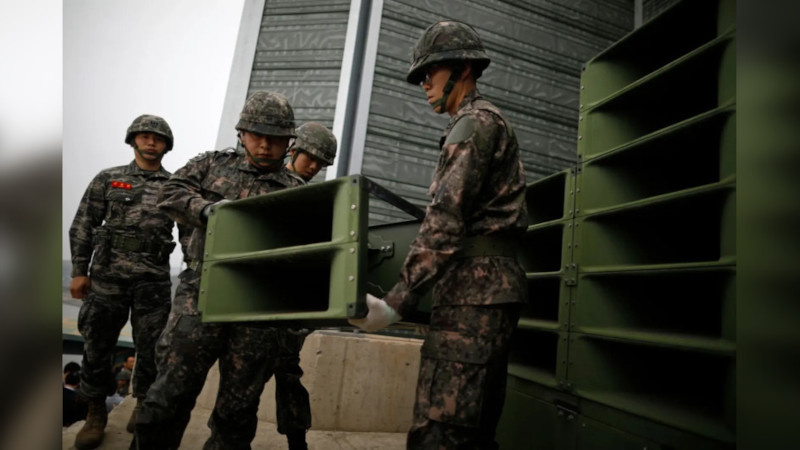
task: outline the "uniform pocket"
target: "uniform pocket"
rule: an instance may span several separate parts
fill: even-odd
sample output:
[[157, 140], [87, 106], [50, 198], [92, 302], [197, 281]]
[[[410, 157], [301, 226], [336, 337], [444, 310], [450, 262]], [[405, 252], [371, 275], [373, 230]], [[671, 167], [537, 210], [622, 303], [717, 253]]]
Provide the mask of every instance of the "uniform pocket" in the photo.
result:
[[429, 419], [441, 422], [470, 427], [477, 427], [480, 423], [486, 386], [487, 364], [492, 353], [491, 341], [480, 336], [473, 337], [450, 331], [433, 331], [428, 335], [421, 351], [423, 358], [423, 367], [420, 372], [420, 381], [426, 385], [421, 386], [418, 395], [425, 396], [427, 390], [427, 399], [418, 399], [427, 404], [427, 415]]

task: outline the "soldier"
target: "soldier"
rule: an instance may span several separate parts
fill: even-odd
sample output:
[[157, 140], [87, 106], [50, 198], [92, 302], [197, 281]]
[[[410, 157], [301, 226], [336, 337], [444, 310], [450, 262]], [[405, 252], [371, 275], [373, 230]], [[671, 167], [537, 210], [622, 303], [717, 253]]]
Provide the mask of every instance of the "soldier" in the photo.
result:
[[80, 394], [88, 400], [89, 408], [86, 423], [76, 436], [75, 446], [79, 449], [95, 448], [101, 443], [107, 419], [105, 399], [115, 391], [116, 385], [112, 371], [112, 356], [121, 330], [130, 316], [138, 362], [133, 382], [133, 396], [137, 398], [132, 420], [156, 375], [154, 355], [156, 341], [166, 323], [170, 308], [171, 287], [169, 257], [175, 245], [172, 239], [173, 221], [156, 207], [157, 192], [171, 175], [161, 164], [162, 157], [173, 148], [173, 133], [164, 118], [151, 115], [143, 115], [136, 118], [127, 130], [125, 142], [133, 147], [135, 159], [130, 164], [103, 170], [91, 182], [82, 199], [69, 232], [72, 257], [72, 278], [70, 289], [73, 298], [84, 299], [79, 313], [78, 328], [85, 341], [81, 377]]
[[180, 275], [180, 281], [167, 325], [158, 343], [158, 377], [151, 387], [137, 419], [136, 431], [132, 448], [153, 449], [177, 449], [198, 395], [201, 391], [208, 372], [215, 361], [219, 360], [220, 380], [218, 398], [208, 423], [212, 434], [204, 445], [206, 449], [229, 448], [248, 448], [256, 432], [258, 403], [265, 384], [272, 375], [278, 354], [278, 331], [272, 328], [233, 324], [202, 323], [198, 307], [200, 273], [202, 269], [207, 219], [217, 205], [237, 199], [254, 196], [304, 184], [302, 179], [291, 174], [283, 165], [289, 141], [295, 134], [293, 110], [284, 96], [272, 92], [260, 91], [247, 98], [236, 127], [245, 154], [236, 153], [232, 149], [202, 153], [176, 172], [164, 186], [159, 196], [159, 207], [178, 222], [194, 227], [187, 251], [191, 263]]
[[385, 327], [413, 311], [423, 293], [433, 286], [433, 305], [429, 332], [423, 344], [413, 421], [407, 440], [407, 448], [497, 448], [494, 436], [504, 400], [509, 340], [518, 323], [520, 304], [528, 296], [524, 272], [516, 260], [513, 242], [526, 227], [525, 177], [514, 132], [498, 108], [481, 96], [475, 83], [490, 61], [475, 30], [467, 24], [443, 20], [428, 27], [416, 44], [406, 81], [421, 85], [434, 112], [450, 114], [451, 119], [440, 141], [441, 154], [429, 192], [433, 199], [402, 268], [399, 281], [382, 300], [368, 295], [369, 312], [366, 318], [351, 320], [353, 324], [372, 331]]
[[334, 161], [337, 149], [337, 141], [333, 133], [324, 126], [315, 122], [308, 122], [297, 128], [297, 137], [290, 147], [290, 160], [286, 167], [308, 182], [325, 166], [330, 166]]

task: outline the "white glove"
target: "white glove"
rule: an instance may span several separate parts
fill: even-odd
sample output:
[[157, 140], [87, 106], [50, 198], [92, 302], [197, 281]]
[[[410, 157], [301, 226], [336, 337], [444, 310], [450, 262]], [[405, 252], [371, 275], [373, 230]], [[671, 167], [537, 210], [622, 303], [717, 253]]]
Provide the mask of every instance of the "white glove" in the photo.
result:
[[385, 301], [367, 293], [366, 300], [369, 312], [365, 318], [357, 319], [348, 319], [349, 323], [365, 331], [372, 332], [377, 331], [390, 325], [402, 319], [398, 312], [388, 305]]
[[211, 204], [210, 204], [203, 208], [202, 212], [202, 216], [204, 219], [208, 219], [211, 214], [216, 207], [223, 204], [228, 203], [230, 203], [232, 200], [227, 199], [223, 198], [223, 199]]

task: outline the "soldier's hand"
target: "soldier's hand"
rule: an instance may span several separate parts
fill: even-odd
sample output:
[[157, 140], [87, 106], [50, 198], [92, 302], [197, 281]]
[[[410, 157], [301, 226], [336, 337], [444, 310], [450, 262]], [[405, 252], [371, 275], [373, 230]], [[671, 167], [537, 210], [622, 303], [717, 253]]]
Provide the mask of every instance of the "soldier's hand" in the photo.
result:
[[70, 292], [72, 297], [76, 299], [81, 299], [85, 298], [88, 292], [89, 288], [91, 284], [89, 277], [85, 276], [77, 276], [72, 278], [70, 285]]
[[369, 312], [365, 318], [359, 319], [348, 319], [349, 323], [366, 331], [371, 332], [377, 331], [402, 319], [398, 312], [396, 311], [383, 300], [367, 293], [366, 300]]
[[223, 199], [211, 204], [210, 204], [203, 208], [202, 213], [202, 217], [207, 220], [213, 211], [217, 207], [220, 205], [231, 202], [231, 200], [227, 199]]

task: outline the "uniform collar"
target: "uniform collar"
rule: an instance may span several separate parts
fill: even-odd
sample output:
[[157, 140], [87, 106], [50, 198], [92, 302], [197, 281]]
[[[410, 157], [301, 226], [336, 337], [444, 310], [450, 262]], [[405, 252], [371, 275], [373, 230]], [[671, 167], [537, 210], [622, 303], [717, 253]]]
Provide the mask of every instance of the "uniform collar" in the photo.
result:
[[135, 159], [125, 168], [124, 173], [127, 175], [145, 175], [161, 177], [166, 178], [170, 178], [170, 173], [161, 165], [159, 169], [155, 171], [150, 171], [142, 170], [136, 163]]
[[481, 95], [476, 86], [476, 88], [467, 93], [458, 106], [456, 114], [450, 118], [450, 125], [452, 126], [461, 116], [462, 111], [466, 108], [468, 108], [471, 103], [483, 97]]

